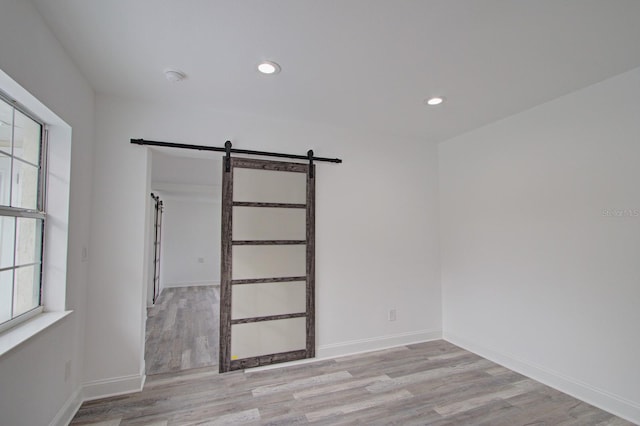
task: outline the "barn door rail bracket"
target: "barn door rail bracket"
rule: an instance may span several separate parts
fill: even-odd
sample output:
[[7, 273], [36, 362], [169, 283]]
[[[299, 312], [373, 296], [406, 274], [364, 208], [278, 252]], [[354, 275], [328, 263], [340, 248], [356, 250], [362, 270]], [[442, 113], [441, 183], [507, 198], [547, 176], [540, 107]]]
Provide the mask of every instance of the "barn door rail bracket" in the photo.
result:
[[308, 160], [310, 164], [310, 177], [313, 178], [313, 161], [319, 162], [342, 163], [342, 160], [338, 158], [330, 158], [314, 156], [313, 150], [309, 150], [306, 155], [289, 154], [283, 153], [233, 148], [231, 141], [226, 141], [224, 147], [220, 147], [177, 143], [170, 142], [154, 141], [142, 139], [133, 139], [129, 140], [132, 144], [163, 147], [185, 149], [207, 151], [221, 152], [225, 153], [225, 171], [230, 172], [230, 157], [232, 153], [239, 154], [262, 156], [302, 160]]
[[309, 150], [307, 153], [307, 156], [309, 160], [309, 168], [308, 175], [309, 173], [309, 178], [313, 179], [314, 177], [314, 165], [313, 163], [314, 159], [313, 154], [314, 154], [313, 150]]
[[230, 141], [226, 141], [225, 144], [225, 172], [230, 172], [231, 168], [231, 150], [232, 144]]

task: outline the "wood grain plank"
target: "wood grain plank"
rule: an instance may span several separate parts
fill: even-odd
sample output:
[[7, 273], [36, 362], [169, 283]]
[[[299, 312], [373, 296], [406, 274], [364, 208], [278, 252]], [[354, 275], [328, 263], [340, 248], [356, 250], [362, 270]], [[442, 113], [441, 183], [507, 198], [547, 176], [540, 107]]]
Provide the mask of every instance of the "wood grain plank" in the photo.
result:
[[264, 160], [250, 158], [234, 157], [232, 166], [244, 168], [277, 171], [282, 171], [303, 173], [307, 173], [308, 165], [304, 163], [297, 163], [280, 161]]
[[306, 240], [235, 240], [231, 242], [234, 245], [302, 245], [306, 244]]
[[282, 314], [266, 316], [246, 318], [234, 319], [231, 322], [232, 325], [252, 323], [259, 322], [279, 320], [303, 317], [308, 316], [303, 311], [302, 313], [298, 313]]
[[302, 209], [306, 208], [306, 204], [290, 203], [284, 203], [262, 202], [235, 201], [233, 203], [233, 207], [247, 207], [270, 208], [285, 208]]
[[278, 277], [268, 278], [246, 279], [240, 279], [232, 280], [231, 283], [233, 285], [254, 284], [267, 283], [290, 282], [306, 281], [307, 277], [305, 276], [300, 276], [296, 277]]
[[[231, 328], [232, 272], [232, 243], [233, 239], [232, 230], [233, 177], [233, 166], [229, 173], [225, 171], [224, 163], [225, 159], [222, 159], [223, 163], [222, 172], [222, 185], [221, 240], [221, 273], [220, 306], [219, 367], [220, 372], [228, 372], [231, 368], [230, 364], [231, 358]], [[231, 165], [233, 165], [235, 159], [231, 157]]]
[[274, 354], [270, 354], [256, 357], [237, 360], [231, 360], [231, 370], [237, 370], [261, 366], [298, 360], [306, 357], [306, 350], [297, 350]]
[[258, 387], [252, 390], [252, 396], [258, 396], [268, 394], [283, 392], [291, 392], [305, 389], [314, 388], [318, 386], [344, 381], [352, 378], [352, 375], [346, 371], [342, 371], [338, 372], [308, 377], [280, 384], [271, 384]]
[[[605, 425], [628, 426], [633, 424], [514, 372], [503, 372], [498, 365], [470, 353], [465, 356], [428, 358], [467, 351], [441, 340], [335, 359], [325, 360], [261, 371], [238, 371], [217, 375], [217, 369], [206, 368], [149, 376], [142, 391], [84, 403], [72, 421], [71, 425], [88, 425], [112, 420], [113, 424], [134, 425], [167, 424], [171, 425], [232, 423], [273, 424], [303, 424], [309, 422], [331, 425], [353, 424], [444, 425], [473, 424], [489, 424], [493, 426], [532, 425]], [[296, 354], [273, 354], [279, 360], [305, 355], [303, 350]], [[392, 382], [396, 385], [384, 389], [376, 385]], [[252, 365], [259, 365], [262, 360], [251, 360]], [[390, 372], [404, 376], [391, 377]], [[372, 387], [381, 392], [371, 392]]]
[[193, 287], [165, 288], [154, 305], [147, 309], [146, 333], [145, 342], [145, 359], [146, 375], [152, 375], [178, 371], [191, 368], [211, 367], [217, 365], [218, 360], [219, 318], [219, 286], [197, 286]]
[[306, 329], [306, 341], [307, 357], [311, 358], [315, 357], [316, 336], [315, 335], [315, 175], [315, 166], [311, 166], [314, 173], [312, 178], [307, 172], [306, 211], [306, 238], [307, 242], [306, 249], [306, 310], [307, 314]]
[[402, 399], [412, 398], [413, 396], [408, 390], [401, 390], [399, 391], [362, 399], [359, 401], [337, 406], [325, 408], [320, 410], [311, 412], [306, 414], [307, 419], [312, 422], [328, 417], [336, 415], [342, 415], [364, 410], [366, 409]]

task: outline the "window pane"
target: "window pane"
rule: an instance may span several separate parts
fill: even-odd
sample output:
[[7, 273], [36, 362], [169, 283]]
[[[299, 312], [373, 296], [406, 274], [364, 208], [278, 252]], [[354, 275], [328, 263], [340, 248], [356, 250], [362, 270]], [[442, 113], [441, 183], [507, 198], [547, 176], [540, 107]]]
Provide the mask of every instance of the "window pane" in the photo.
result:
[[306, 174], [304, 173], [251, 169], [237, 167], [233, 169], [233, 201], [258, 202], [288, 203], [301, 204], [306, 203]]
[[41, 125], [17, 110], [15, 112], [14, 141], [13, 155], [34, 164], [39, 164], [41, 133]]
[[237, 206], [233, 208], [232, 234], [234, 240], [306, 240], [306, 209], [276, 208], [266, 208], [244, 207]]
[[13, 289], [13, 270], [8, 270], [0, 272], [0, 323], [3, 323], [11, 319], [12, 287]]
[[15, 224], [16, 218], [3, 216], [0, 219], [0, 268], [6, 268], [14, 265], [14, 246]]
[[285, 245], [263, 246], [236, 245], [232, 247], [232, 279], [249, 279], [264, 278], [287, 277], [300, 277], [306, 275], [306, 245]]
[[11, 159], [10, 157], [0, 153], [0, 205], [8, 206], [10, 205], [11, 187]]
[[17, 218], [16, 247], [16, 266], [32, 263], [41, 262], [41, 235], [42, 223], [41, 219], [25, 218]]
[[30, 266], [15, 269], [14, 300], [14, 309], [13, 316], [15, 317], [35, 308], [39, 305], [40, 281], [40, 265]]
[[26, 115], [9, 102], [0, 99], [0, 204], [7, 212], [5, 216], [0, 216], [0, 324], [32, 310], [40, 306], [43, 219], [21, 217], [20, 209], [38, 210], [43, 207], [39, 205], [41, 144], [43, 133], [43, 126]]
[[306, 312], [306, 281], [296, 282], [266, 283], [237, 285], [233, 286], [231, 310], [232, 319], [247, 318], [274, 315]]
[[10, 105], [5, 102], [0, 100], [0, 150], [1, 150], [9, 154], [11, 153], [11, 139], [12, 131], [13, 113], [13, 109]]
[[239, 359], [305, 349], [306, 347], [306, 317], [297, 318], [232, 325], [231, 338], [231, 359]]
[[12, 207], [17, 207], [37, 210], [38, 180], [38, 168], [20, 161], [14, 160], [13, 165]]

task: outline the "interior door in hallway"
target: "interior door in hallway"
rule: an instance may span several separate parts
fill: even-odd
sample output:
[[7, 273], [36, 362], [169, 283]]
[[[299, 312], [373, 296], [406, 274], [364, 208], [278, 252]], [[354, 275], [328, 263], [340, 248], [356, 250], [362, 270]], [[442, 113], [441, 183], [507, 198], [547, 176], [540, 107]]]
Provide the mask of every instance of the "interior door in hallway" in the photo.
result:
[[228, 158], [223, 165], [222, 201], [221, 303], [220, 310], [220, 373], [228, 371], [311, 357], [315, 356], [314, 263], [314, 229], [315, 180], [312, 165], [241, 158]]

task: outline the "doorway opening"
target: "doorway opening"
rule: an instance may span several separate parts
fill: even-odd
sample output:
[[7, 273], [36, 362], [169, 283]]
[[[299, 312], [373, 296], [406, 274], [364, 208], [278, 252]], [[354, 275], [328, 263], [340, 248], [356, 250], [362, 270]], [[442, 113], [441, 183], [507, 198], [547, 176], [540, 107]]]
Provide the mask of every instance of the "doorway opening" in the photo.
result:
[[150, 216], [147, 221], [150, 233], [150, 257], [145, 345], [145, 369], [147, 375], [171, 373], [198, 368], [218, 369], [220, 286], [220, 193], [221, 169], [218, 160], [176, 156], [184, 152], [166, 153], [150, 149], [151, 159], [151, 189], [162, 204], [158, 226], [154, 199], [150, 199]]

